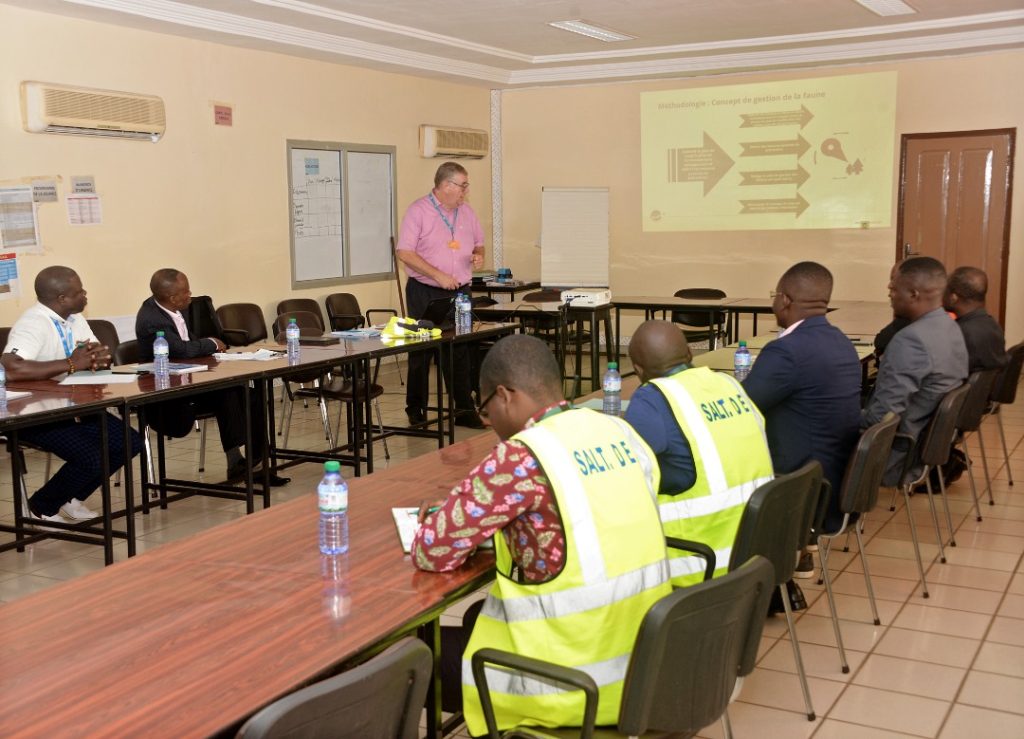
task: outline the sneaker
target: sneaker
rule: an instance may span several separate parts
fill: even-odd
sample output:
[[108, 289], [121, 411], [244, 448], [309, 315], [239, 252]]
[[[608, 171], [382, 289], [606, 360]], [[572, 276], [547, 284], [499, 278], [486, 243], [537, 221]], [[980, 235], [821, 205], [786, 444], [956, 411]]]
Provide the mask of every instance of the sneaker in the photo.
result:
[[29, 510], [25, 519], [27, 525], [39, 530], [48, 531], [61, 531], [64, 529], [44, 525], [40, 522], [53, 522], [66, 523], [59, 513], [52, 516], [40, 515], [36, 515]]
[[59, 514], [70, 520], [75, 521], [89, 520], [100, 516], [101, 515], [91, 510], [83, 503], [75, 498], [73, 498], [60, 508]]
[[805, 552], [800, 555], [798, 563], [793, 575], [795, 578], [804, 579], [809, 579], [814, 577], [814, 564], [813, 555], [809, 552]]

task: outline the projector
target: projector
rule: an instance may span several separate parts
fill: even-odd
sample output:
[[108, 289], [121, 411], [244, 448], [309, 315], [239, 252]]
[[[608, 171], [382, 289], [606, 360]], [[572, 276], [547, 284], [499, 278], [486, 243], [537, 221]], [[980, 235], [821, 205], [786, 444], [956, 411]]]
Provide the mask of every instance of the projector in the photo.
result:
[[573, 307], [597, 307], [610, 303], [612, 299], [610, 290], [605, 288], [575, 288], [562, 291], [560, 297], [562, 303], [567, 304]]

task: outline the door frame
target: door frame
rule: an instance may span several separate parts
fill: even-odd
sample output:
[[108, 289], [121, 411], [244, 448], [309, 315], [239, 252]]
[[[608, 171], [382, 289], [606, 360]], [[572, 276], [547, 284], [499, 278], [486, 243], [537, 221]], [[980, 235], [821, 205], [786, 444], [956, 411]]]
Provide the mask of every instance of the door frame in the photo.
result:
[[952, 138], [989, 135], [1009, 135], [1009, 150], [1008, 155], [1006, 209], [1004, 220], [1003, 242], [1001, 252], [1001, 272], [1000, 281], [1001, 287], [999, 316], [997, 318], [1001, 325], [1005, 325], [1005, 318], [1012, 204], [1016, 128], [1001, 128], [978, 130], [901, 134], [899, 183], [895, 259], [897, 263], [902, 259], [905, 199], [907, 146], [909, 141], [936, 138]]

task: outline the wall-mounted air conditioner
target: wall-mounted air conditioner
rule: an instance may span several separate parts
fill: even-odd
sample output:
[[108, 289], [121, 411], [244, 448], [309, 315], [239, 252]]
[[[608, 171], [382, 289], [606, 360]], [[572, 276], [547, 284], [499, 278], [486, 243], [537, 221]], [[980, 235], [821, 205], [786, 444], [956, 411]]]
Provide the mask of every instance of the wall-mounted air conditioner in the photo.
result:
[[21, 85], [21, 109], [24, 130], [34, 133], [51, 133], [115, 137], [158, 141], [165, 131], [165, 112], [163, 100], [157, 96], [66, 86], [25, 80]]
[[486, 131], [474, 129], [448, 127], [424, 124], [419, 126], [419, 139], [421, 156], [427, 158], [443, 157], [448, 158], [483, 158], [488, 152], [488, 135]]

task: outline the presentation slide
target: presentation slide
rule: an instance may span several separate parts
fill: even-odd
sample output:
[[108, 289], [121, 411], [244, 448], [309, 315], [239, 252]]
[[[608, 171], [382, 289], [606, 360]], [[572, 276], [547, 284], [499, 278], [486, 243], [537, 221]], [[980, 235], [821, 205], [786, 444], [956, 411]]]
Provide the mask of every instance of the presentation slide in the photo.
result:
[[678, 231], [861, 228], [890, 226], [893, 171], [896, 72], [888, 72], [775, 82], [653, 92], [641, 94], [643, 225], [644, 231]]

